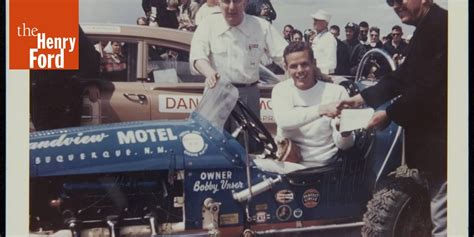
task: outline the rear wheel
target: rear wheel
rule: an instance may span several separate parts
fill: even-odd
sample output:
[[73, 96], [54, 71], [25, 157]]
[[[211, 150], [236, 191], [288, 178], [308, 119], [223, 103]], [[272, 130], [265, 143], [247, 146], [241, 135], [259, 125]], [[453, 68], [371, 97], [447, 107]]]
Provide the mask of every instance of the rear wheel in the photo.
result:
[[362, 236], [366, 236], [375, 237], [373, 236], [394, 237], [401, 236], [408, 237], [412, 236], [417, 237], [430, 236], [431, 228], [429, 201], [428, 194], [426, 190], [409, 178], [399, 178], [383, 187], [377, 191], [367, 205], [367, 211], [363, 216], [364, 224], [362, 228]]

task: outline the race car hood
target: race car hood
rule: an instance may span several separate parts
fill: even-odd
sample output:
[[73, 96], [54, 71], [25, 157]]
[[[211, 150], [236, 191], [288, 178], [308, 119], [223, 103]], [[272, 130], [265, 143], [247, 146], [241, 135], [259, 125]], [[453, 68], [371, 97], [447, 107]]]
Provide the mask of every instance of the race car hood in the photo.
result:
[[82, 174], [126, 172], [177, 169], [196, 169], [211, 166], [217, 168], [241, 166], [245, 152], [241, 145], [226, 132], [216, 128], [208, 121], [197, 113], [193, 113], [188, 120], [174, 121], [142, 121], [53, 130], [30, 133], [30, 177], [43, 176], [78, 175]]

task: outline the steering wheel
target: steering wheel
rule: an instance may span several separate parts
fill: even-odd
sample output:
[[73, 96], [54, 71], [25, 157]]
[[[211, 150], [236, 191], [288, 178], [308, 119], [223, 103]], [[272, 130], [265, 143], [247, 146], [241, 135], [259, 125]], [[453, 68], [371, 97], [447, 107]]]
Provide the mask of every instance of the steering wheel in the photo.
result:
[[[374, 81], [374, 85], [377, 80], [377, 76], [381, 76], [390, 71], [395, 71], [397, 67], [395, 62], [388, 53], [378, 48], [374, 48], [365, 53], [360, 62], [358, 66], [357, 71], [355, 77], [355, 83], [361, 83], [361, 81]], [[373, 80], [369, 79], [373, 76]]]
[[235, 120], [244, 130], [248, 131], [249, 136], [254, 138], [258, 144], [262, 146], [272, 154], [276, 153], [277, 147], [272, 136], [268, 131], [263, 124], [259, 119], [245, 104], [238, 100], [234, 109], [231, 113], [232, 116]]

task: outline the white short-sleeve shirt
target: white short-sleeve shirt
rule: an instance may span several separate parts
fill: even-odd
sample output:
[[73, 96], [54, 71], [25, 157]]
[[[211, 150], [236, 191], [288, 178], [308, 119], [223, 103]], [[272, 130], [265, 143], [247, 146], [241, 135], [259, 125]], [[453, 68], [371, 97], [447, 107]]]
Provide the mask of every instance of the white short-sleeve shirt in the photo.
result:
[[330, 73], [334, 73], [334, 71], [337, 65], [337, 42], [335, 38], [331, 33], [326, 30], [326, 31], [317, 34], [313, 41], [312, 47], [318, 68], [320, 68], [321, 72], [326, 74]]
[[225, 20], [222, 14], [215, 14], [208, 17], [200, 24], [193, 36], [190, 55], [190, 63], [193, 70], [195, 60], [202, 59], [209, 60], [212, 67], [218, 71], [222, 78], [225, 78], [233, 83], [252, 83], [257, 81], [259, 77], [259, 64], [264, 53], [271, 57], [276, 63], [281, 63], [284, 49], [287, 45], [287, 43], [275, 28], [269, 23], [263, 19], [254, 16], [246, 15], [240, 25], [233, 27], [229, 26]]

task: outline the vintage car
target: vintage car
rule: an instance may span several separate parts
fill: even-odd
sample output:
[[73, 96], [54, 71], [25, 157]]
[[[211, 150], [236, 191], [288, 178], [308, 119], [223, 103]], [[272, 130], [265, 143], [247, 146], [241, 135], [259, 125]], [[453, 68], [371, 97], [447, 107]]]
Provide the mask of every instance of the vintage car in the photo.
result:
[[[238, 102], [238, 93], [236, 88], [222, 80], [216, 88], [208, 90], [187, 120], [172, 120], [139, 121], [87, 126], [35, 132], [30, 134], [30, 228], [32, 236], [58, 235], [62, 231], [72, 236], [236, 236], [285, 235], [308, 236], [334, 229], [362, 228], [363, 234], [369, 236], [426, 236], [430, 234], [429, 203], [426, 190], [413, 170], [406, 169], [403, 165], [403, 129], [393, 122], [382, 131], [358, 130], [355, 147], [343, 152], [335, 163], [322, 167], [303, 167], [299, 164], [275, 160], [276, 146], [271, 135], [259, 119], [248, 110], [244, 104]], [[249, 154], [247, 138], [242, 145], [235, 138], [240, 135], [255, 138], [266, 150], [256, 154]], [[223, 124], [230, 115], [239, 125], [234, 131], [226, 132]], [[376, 82], [359, 80], [353, 86], [362, 89]]]
[[[82, 84], [87, 84], [83, 92], [82, 105], [81, 124], [86, 125], [128, 121], [166, 119], [184, 119], [195, 109], [201, 98], [204, 86], [204, 77], [200, 75], [195, 75], [191, 73], [188, 60], [192, 33], [165, 28], [129, 25], [104, 25], [82, 24], [81, 27], [87, 37], [94, 45], [97, 51], [101, 53], [102, 59], [112, 51], [111, 42], [118, 43], [122, 54], [120, 67], [108, 68], [107, 61], [102, 60], [100, 78], [79, 78], [74, 80], [82, 80]], [[270, 99], [272, 85], [280, 81], [283, 75], [276, 75], [264, 66], [260, 64], [261, 112], [261, 119], [270, 129], [274, 130]], [[99, 99], [91, 101], [86, 90], [99, 89]], [[58, 86], [57, 91], [63, 91], [63, 86]], [[54, 93], [54, 89], [50, 89], [50, 94]], [[32, 91], [37, 90], [33, 86]]]

